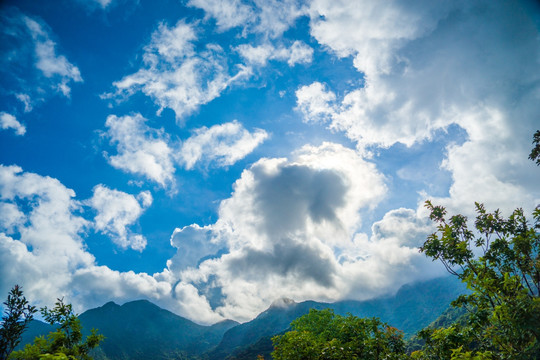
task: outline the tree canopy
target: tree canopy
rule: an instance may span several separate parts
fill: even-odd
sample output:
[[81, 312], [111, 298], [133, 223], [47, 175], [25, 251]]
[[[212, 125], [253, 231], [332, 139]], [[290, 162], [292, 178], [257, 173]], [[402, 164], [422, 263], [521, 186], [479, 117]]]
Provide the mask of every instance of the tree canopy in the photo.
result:
[[273, 358], [277, 360], [296, 359], [316, 360], [321, 359], [402, 359], [405, 355], [405, 344], [403, 340], [403, 334], [398, 330], [387, 325], [376, 318], [360, 318], [350, 315], [345, 317], [335, 314], [331, 309], [319, 310], [311, 309], [309, 313], [295, 320], [291, 324], [292, 330], [284, 334], [273, 338], [274, 347]]
[[469, 358], [488, 359], [540, 359], [540, 233], [540, 208], [536, 208], [533, 212], [534, 223], [530, 225], [522, 209], [515, 210], [508, 218], [504, 218], [498, 210], [492, 213], [487, 212], [482, 204], [475, 203], [477, 213], [474, 230], [469, 229], [466, 216], [461, 215], [447, 216], [446, 209], [427, 201], [426, 206], [430, 211], [430, 218], [438, 224], [437, 232], [430, 235], [421, 249], [426, 255], [442, 262], [449, 272], [461, 279], [472, 292], [467, 295], [463, 295], [454, 301], [452, 305], [467, 308], [467, 320], [465, 324], [454, 324], [447, 328], [432, 330], [425, 330], [420, 334], [427, 342], [424, 350], [414, 354], [417, 358], [436, 359], [440, 358], [453, 359]]
[[50, 309], [45, 307], [41, 309], [41, 313], [45, 320], [49, 324], [58, 326], [57, 330], [49, 334], [46, 338], [42, 336], [35, 339], [33, 344], [27, 344], [23, 350], [13, 352], [10, 359], [30, 360], [53, 359], [61, 360], [66, 359], [72, 360], [73, 359], [89, 360], [93, 358], [89, 354], [90, 350], [98, 346], [105, 337], [97, 334], [97, 330], [92, 329], [91, 333], [83, 342], [82, 327], [77, 316], [73, 311], [71, 304], [65, 304], [62, 299], [58, 299], [54, 308]]

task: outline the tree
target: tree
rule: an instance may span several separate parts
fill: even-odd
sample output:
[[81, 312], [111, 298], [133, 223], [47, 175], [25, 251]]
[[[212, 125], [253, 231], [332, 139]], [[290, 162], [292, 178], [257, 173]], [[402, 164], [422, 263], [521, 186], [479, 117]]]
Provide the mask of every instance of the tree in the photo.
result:
[[33, 314], [37, 311], [34, 306], [30, 306], [23, 294], [22, 287], [15, 285], [8, 294], [7, 300], [3, 304], [7, 307], [2, 318], [2, 324], [0, 328], [0, 360], [4, 360], [8, 358], [13, 349], [19, 344], [21, 336], [30, 322], [33, 318]]
[[453, 302], [454, 306], [467, 308], [468, 313], [465, 324], [455, 324], [447, 328], [432, 330], [425, 330], [419, 334], [426, 340], [426, 345], [422, 351], [413, 354], [413, 358], [434, 359], [540, 359], [540, 233], [540, 206], [533, 211], [534, 225], [529, 225], [522, 209], [515, 210], [509, 218], [504, 218], [498, 210], [488, 214], [483, 205], [476, 203], [477, 214], [474, 231], [468, 228], [466, 217], [462, 215], [446, 216], [446, 209], [427, 201], [426, 206], [430, 211], [430, 219], [438, 224], [436, 232], [429, 236], [421, 249], [426, 255], [442, 262], [448, 271], [462, 280], [472, 292], [461, 296]]
[[531, 151], [529, 155], [529, 159], [536, 162], [537, 165], [540, 166], [540, 130], [537, 130], [534, 135], [533, 138], [533, 145], [535, 145]]
[[310, 360], [327, 359], [400, 359], [405, 358], [405, 346], [402, 333], [396, 329], [389, 326], [376, 318], [360, 318], [350, 315], [346, 317], [335, 315], [331, 309], [319, 310], [311, 309], [309, 313], [295, 320], [291, 324], [292, 330], [277, 336], [272, 339], [274, 346], [273, 358], [277, 360], [300, 359]]
[[64, 304], [63, 299], [58, 299], [53, 309], [42, 308], [41, 313], [44, 318], [49, 324], [58, 326], [57, 330], [49, 334], [46, 338], [42, 336], [35, 339], [33, 344], [26, 345], [24, 349], [12, 353], [12, 359], [36, 360], [47, 359], [82, 359], [87, 360], [92, 359], [89, 354], [90, 350], [98, 346], [100, 342], [104, 339], [103, 335], [98, 335], [97, 330], [92, 329], [90, 334], [83, 343], [82, 327], [77, 316], [73, 311], [71, 304]]

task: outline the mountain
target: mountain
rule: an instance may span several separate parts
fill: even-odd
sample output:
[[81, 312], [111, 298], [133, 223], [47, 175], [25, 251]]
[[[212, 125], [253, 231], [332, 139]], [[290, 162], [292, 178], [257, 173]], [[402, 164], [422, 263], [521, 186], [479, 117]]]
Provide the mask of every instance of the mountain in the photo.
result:
[[291, 321], [298, 317], [308, 313], [311, 308], [319, 309], [330, 308], [340, 315], [350, 314], [360, 317], [377, 317], [404, 332], [407, 338], [432, 322], [447, 309], [451, 301], [466, 291], [464, 285], [457, 279], [453, 277], [446, 277], [404, 286], [393, 296], [374, 299], [366, 301], [343, 301], [330, 304], [311, 301], [297, 303], [282, 300], [274, 304], [267, 310], [251, 321], [232, 328], [225, 333], [222, 340], [218, 346], [207, 354], [211, 360], [226, 359], [243, 359], [251, 358], [260, 350], [259, 354], [267, 356], [271, 350], [271, 337], [287, 330]]
[[331, 304], [334, 311], [341, 315], [352, 314], [359, 317], [377, 317], [390, 325], [403, 331], [406, 337], [410, 337], [433, 321], [448, 308], [451, 301], [467, 291], [465, 286], [458, 278], [451, 276], [426, 281], [402, 286], [394, 296], [363, 301], [344, 301]]
[[[237, 325], [237, 322], [227, 320], [211, 326], [202, 326], [159, 307], [146, 300], [141, 300], [127, 303], [121, 306], [111, 302], [107, 303], [101, 307], [89, 310], [79, 315], [85, 337], [93, 327], [106, 338], [92, 354], [96, 360], [107, 359], [113, 360], [130, 359], [181, 359], [195, 357], [209, 350], [218, 344], [227, 330]], [[33, 321], [24, 335], [21, 344], [32, 342], [36, 336], [47, 334], [55, 328], [40, 321]]]
[[[188, 355], [198, 355], [210, 349], [219, 343], [225, 331], [239, 323], [228, 321], [211, 326], [202, 326], [159, 307], [145, 300], [141, 300], [127, 303], [121, 306], [111, 302], [101, 307], [87, 311], [79, 316], [83, 327], [88, 330], [96, 327], [106, 338], [99, 347], [108, 359], [168, 359]], [[97, 353], [96, 360], [102, 357]]]
[[[93, 327], [106, 337], [93, 355], [96, 360], [151, 359], [207, 359], [211, 360], [234, 359], [255, 359], [257, 354], [261, 354], [268, 358], [272, 348], [271, 338], [275, 335], [285, 332], [293, 320], [309, 312], [311, 308], [319, 309], [330, 308], [340, 315], [350, 314], [361, 317], [376, 317], [403, 331], [408, 336], [428, 325], [447, 309], [451, 301], [467, 290], [456, 278], [447, 277], [403, 286], [394, 295], [365, 301], [355, 301], [351, 300], [332, 303], [309, 301], [297, 303], [289, 299], [279, 299], [253, 320], [242, 324], [232, 321], [226, 321], [210, 326], [202, 326], [144, 300], [135, 301], [120, 305], [110, 302], [100, 307], [86, 311], [79, 316], [85, 333], [88, 334]], [[34, 320], [23, 336], [22, 344], [32, 342], [35, 336], [48, 334], [54, 327]]]

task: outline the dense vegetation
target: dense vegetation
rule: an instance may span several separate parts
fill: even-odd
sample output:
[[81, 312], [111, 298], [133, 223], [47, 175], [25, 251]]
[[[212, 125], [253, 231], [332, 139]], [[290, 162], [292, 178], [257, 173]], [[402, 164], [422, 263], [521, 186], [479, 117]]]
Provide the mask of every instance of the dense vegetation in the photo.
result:
[[13, 352], [9, 358], [21, 360], [39, 360], [46, 359], [53, 360], [74, 359], [89, 360], [93, 358], [88, 354], [93, 348], [97, 347], [104, 337], [101, 335], [97, 334], [97, 330], [92, 329], [91, 334], [83, 341], [82, 327], [79, 319], [73, 311], [71, 304], [64, 304], [63, 299], [58, 299], [54, 308], [49, 309], [45, 307], [41, 309], [42, 316], [49, 324], [57, 326], [56, 330], [49, 333], [47, 337], [40, 336], [36, 338], [32, 344], [28, 344], [21, 350]]
[[382, 359], [395, 360], [404, 358], [405, 352], [405, 345], [402, 332], [382, 322], [376, 318], [360, 318], [350, 315], [345, 317], [337, 315], [330, 309], [323, 310], [312, 310], [307, 314], [297, 319], [291, 323], [292, 330], [282, 335], [273, 338], [275, 350], [272, 355], [275, 360], [297, 359], [316, 360], [323, 359], [360, 359], [371, 360]]

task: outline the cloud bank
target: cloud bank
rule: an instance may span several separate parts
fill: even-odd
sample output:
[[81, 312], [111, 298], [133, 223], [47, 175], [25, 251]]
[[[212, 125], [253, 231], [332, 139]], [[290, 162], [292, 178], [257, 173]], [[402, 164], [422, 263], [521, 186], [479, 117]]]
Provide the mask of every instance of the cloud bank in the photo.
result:
[[[453, 180], [449, 197], [436, 200], [451, 206], [454, 211], [472, 207], [471, 199], [487, 203], [488, 207], [500, 207], [508, 211], [517, 206], [534, 207], [538, 202], [538, 195], [531, 197], [531, 193], [537, 193], [533, 184], [526, 180], [534, 175], [534, 166], [528, 163], [527, 155], [540, 113], [537, 104], [539, 97], [539, 42], [530, 4], [486, 1], [467, 2], [392, 1], [384, 4], [374, 1], [351, 2], [318, 0], [310, 3], [311, 35], [341, 57], [353, 57], [355, 67], [365, 78], [365, 85], [340, 96], [318, 81], [297, 90], [297, 106], [307, 123], [323, 123], [331, 130], [343, 133], [357, 143], [358, 149], [368, 156], [376, 148], [388, 148], [399, 142], [409, 146], [431, 140], [434, 133], [455, 124], [465, 130], [468, 137], [462, 145], [449, 144], [442, 167], [451, 172]], [[487, 162], [492, 152], [502, 155]]]

